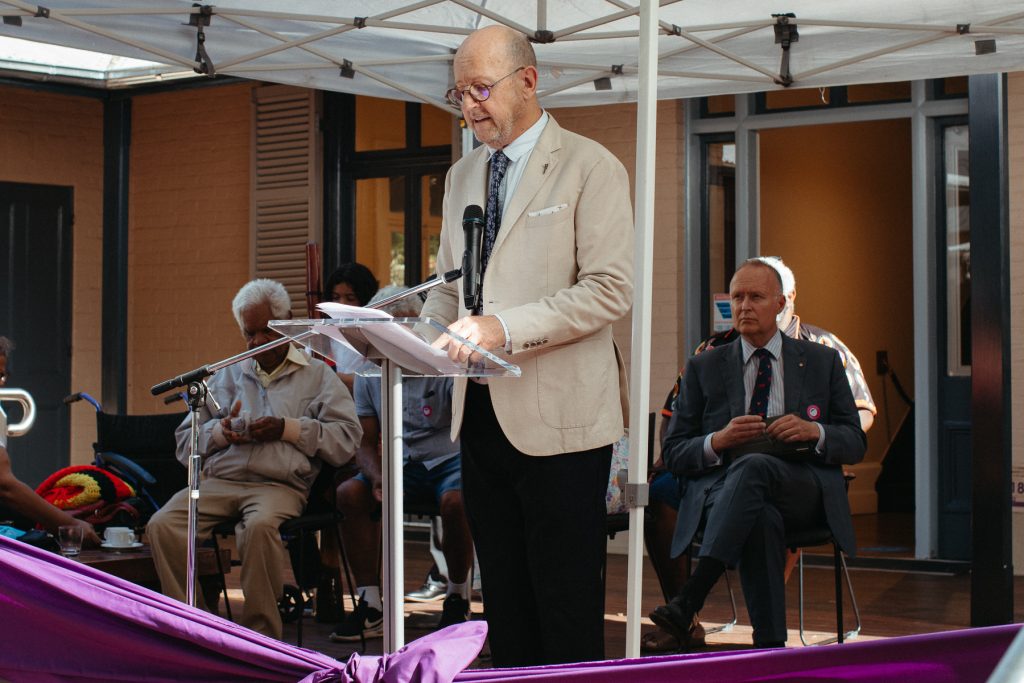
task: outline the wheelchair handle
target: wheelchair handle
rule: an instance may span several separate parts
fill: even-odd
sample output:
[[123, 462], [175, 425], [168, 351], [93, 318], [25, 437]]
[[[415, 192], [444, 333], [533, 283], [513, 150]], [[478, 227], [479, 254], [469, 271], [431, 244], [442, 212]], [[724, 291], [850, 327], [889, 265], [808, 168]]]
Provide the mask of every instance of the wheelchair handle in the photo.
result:
[[97, 465], [101, 462], [106, 465], [110, 465], [114, 467], [119, 468], [135, 480], [135, 483], [143, 483], [151, 486], [155, 484], [156, 480], [150, 472], [136, 463], [122, 455], [114, 452], [105, 451], [96, 453]]
[[10, 388], [0, 388], [0, 401], [15, 402], [21, 404], [24, 412], [22, 420], [16, 423], [8, 425], [7, 434], [12, 437], [17, 437], [26, 434], [32, 427], [36, 418], [36, 406], [34, 400], [28, 392], [22, 389]]
[[67, 405], [81, 400], [85, 400], [93, 406], [97, 412], [102, 412], [102, 408], [98, 401], [85, 392], [78, 392], [67, 396], [63, 399], [63, 403]]

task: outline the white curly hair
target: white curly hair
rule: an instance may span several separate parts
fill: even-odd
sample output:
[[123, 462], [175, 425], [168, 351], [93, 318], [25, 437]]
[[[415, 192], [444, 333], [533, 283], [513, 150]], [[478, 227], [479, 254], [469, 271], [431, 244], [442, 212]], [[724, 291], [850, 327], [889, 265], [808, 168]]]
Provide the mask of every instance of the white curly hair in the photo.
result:
[[259, 278], [246, 283], [238, 292], [232, 301], [232, 311], [240, 329], [244, 329], [242, 314], [245, 310], [265, 303], [269, 305], [273, 319], [283, 319], [288, 318], [291, 310], [291, 301], [286, 289], [282, 284], [274, 280]]

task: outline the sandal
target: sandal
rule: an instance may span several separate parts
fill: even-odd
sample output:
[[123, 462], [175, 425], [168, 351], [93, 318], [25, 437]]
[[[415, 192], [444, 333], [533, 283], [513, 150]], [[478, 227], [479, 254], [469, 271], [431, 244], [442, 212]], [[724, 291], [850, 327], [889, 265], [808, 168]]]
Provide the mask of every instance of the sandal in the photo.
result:
[[[674, 652], [681, 649], [681, 644], [676, 637], [659, 627], [642, 635], [640, 646], [642, 652], [661, 653]], [[705, 630], [699, 621], [695, 616], [690, 632], [690, 648], [705, 647]]]
[[660, 628], [643, 634], [640, 645], [643, 652], [656, 652], [660, 653], [677, 651], [681, 647], [679, 641], [676, 637]]

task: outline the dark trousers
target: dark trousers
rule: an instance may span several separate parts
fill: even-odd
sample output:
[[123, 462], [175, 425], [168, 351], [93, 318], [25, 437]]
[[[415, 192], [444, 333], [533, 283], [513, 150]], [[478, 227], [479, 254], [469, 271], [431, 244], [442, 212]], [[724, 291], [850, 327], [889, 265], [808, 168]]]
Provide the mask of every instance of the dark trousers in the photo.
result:
[[786, 556], [785, 539], [786, 531], [799, 531], [820, 525], [824, 517], [822, 490], [814, 471], [805, 463], [789, 461], [765, 454], [749, 454], [730, 465], [726, 475], [708, 490], [705, 512], [706, 522], [700, 556], [716, 558], [729, 566], [738, 566], [755, 644], [785, 641], [787, 639], [784, 572]]
[[480, 566], [485, 616], [488, 623], [493, 666], [504, 667], [601, 660], [604, 656], [604, 584], [602, 575], [605, 553], [606, 493], [610, 467], [611, 445], [587, 451], [548, 456], [530, 456], [517, 451], [504, 435], [493, 412], [488, 387], [469, 381], [465, 412], [461, 432], [463, 495]]

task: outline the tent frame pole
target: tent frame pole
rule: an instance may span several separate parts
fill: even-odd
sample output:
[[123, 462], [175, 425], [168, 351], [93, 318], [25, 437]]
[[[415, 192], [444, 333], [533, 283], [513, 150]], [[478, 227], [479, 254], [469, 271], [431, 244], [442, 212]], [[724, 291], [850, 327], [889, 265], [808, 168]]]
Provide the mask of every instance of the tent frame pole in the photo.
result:
[[650, 338], [652, 307], [652, 286], [657, 93], [657, 3], [653, 0], [642, 0], [640, 15], [641, 32], [637, 116], [637, 137], [635, 211], [634, 291], [630, 369], [629, 474], [626, 492], [629, 505], [629, 547], [627, 577], [627, 612], [625, 657], [630, 658], [640, 657], [640, 612], [642, 604], [643, 539], [644, 509], [647, 503], [647, 478], [648, 408], [650, 400]]

